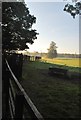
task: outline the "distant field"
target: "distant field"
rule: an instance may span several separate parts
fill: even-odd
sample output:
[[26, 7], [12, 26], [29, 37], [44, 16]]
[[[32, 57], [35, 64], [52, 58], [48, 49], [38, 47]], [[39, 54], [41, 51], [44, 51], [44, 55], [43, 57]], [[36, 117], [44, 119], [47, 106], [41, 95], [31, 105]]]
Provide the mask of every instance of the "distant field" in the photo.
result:
[[58, 64], [63, 65], [75, 67], [81, 67], [81, 57], [80, 59], [78, 58], [55, 58], [53, 59], [45, 58], [43, 56], [42, 61], [50, 63]]

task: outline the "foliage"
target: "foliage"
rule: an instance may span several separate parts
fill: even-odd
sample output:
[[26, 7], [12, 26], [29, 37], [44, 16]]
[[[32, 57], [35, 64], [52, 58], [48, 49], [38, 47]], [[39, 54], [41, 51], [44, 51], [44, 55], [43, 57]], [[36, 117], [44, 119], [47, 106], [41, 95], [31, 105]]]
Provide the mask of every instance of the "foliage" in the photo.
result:
[[27, 48], [27, 49], [29, 48], [27, 44], [25, 43], [30, 43], [30, 44], [34, 43], [34, 40], [37, 39], [36, 35], [38, 34], [35, 29], [32, 29], [32, 26], [35, 22], [36, 24], [36, 16], [35, 18], [33, 14], [32, 16], [29, 12], [29, 10], [26, 6], [25, 3], [19, 2], [3, 2], [2, 5], [2, 38], [3, 38], [2, 42], [2, 46], [3, 50], [8, 50], [6, 51], [15, 50], [23, 50]]
[[56, 47], [57, 49], [56, 43], [52, 41], [48, 50], [48, 55], [47, 53], [48, 58], [53, 58], [57, 57], [57, 52]]
[[65, 5], [64, 10], [65, 11], [69, 13], [73, 16], [74, 19], [75, 17], [75, 16], [79, 14], [80, 16], [81, 12], [80, 14], [81, 10], [80, 12], [81, 8], [81, 2], [75, 2], [75, 5], [67, 4]]

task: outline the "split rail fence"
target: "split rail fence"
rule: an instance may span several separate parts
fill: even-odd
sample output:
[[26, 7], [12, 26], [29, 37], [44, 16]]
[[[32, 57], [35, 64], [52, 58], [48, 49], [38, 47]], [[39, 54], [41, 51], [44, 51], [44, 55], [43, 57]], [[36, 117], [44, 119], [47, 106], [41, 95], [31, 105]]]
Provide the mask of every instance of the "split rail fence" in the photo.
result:
[[4, 89], [2, 93], [3, 93], [3, 95], [2, 100], [3, 98], [2, 102], [3, 101], [2, 105], [3, 103], [2, 118], [3, 120], [9, 118], [7, 119], [12, 118], [9, 120], [18, 120], [18, 117], [21, 120], [27, 119], [27, 118], [29, 119], [30, 117], [30, 120], [36, 119], [37, 120], [44, 120], [43, 116], [41, 114], [31, 100], [23, 88], [19, 81], [14, 74], [6, 58], [5, 61], [5, 75], [3, 75], [3, 89]]

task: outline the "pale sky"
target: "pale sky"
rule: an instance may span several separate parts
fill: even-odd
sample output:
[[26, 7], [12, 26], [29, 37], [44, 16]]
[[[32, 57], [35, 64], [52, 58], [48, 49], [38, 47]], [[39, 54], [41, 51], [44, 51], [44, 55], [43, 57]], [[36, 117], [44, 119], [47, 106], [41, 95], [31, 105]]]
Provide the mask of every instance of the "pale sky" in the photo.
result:
[[64, 2], [27, 2], [27, 0], [25, 0], [25, 4], [26, 2], [28, 9], [29, 7], [30, 14], [35, 16], [36, 18], [36, 24], [33, 24], [33, 29], [36, 29], [39, 34], [34, 42], [34, 44], [28, 46], [31, 48], [27, 51], [30, 51], [47, 52], [47, 48], [48, 49], [51, 42], [52, 41], [54, 41], [56, 44], [58, 48], [57, 47], [57, 52], [60, 53], [79, 53], [79, 16], [76, 16], [75, 20], [69, 13], [63, 11], [63, 9], [66, 3]]

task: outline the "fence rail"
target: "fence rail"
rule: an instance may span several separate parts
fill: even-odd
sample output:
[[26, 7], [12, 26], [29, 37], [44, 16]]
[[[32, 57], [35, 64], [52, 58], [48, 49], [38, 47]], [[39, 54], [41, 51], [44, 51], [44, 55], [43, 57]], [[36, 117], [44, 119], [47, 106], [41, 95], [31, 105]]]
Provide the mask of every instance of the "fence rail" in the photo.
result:
[[[10, 66], [9, 65], [8, 61], [6, 60], [5, 59], [6, 63], [6, 68], [7, 66], [6, 71], [7, 72], [6, 75], [7, 75], [6, 78], [6, 85], [7, 83], [6, 88], [7, 86], [6, 91], [6, 110], [9, 110], [10, 116], [8, 116], [15, 120], [19, 120], [17, 119], [20, 118], [22, 120], [25, 118], [27, 119], [27, 116], [25, 115], [26, 113], [24, 115], [24, 105], [26, 110], [27, 109], [28, 112], [30, 116], [30, 120], [33, 119], [40, 120], [44, 120], [44, 119], [43, 117], [37, 109], [36, 107], [31, 100], [23, 88], [18, 80], [15, 76]], [[7, 111], [5, 116], [6, 116], [7, 119]]]

